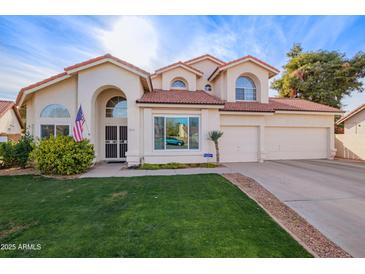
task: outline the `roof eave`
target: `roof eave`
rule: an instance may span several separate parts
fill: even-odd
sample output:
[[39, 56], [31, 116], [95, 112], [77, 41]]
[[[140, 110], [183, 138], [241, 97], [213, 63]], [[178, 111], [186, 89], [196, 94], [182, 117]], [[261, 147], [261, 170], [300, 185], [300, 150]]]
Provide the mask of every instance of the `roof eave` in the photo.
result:
[[203, 72], [199, 71], [194, 68], [193, 68], [188, 65], [181, 62], [175, 64], [156, 70], [152, 75], [153, 78], [160, 74], [161, 74], [167, 71], [172, 70], [176, 68], [181, 67], [201, 77], [204, 75]]

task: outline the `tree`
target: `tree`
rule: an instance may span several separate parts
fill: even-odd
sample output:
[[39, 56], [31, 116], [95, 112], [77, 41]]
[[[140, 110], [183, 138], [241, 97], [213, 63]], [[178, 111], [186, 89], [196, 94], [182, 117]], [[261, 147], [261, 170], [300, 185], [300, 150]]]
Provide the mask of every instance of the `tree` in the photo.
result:
[[216, 161], [218, 165], [220, 162], [220, 155], [218, 141], [222, 136], [223, 134], [223, 132], [218, 130], [213, 130], [208, 133], [209, 138], [208, 139], [214, 142], [216, 153]]
[[279, 91], [279, 95], [283, 97], [301, 98], [328, 105], [335, 107], [341, 107], [341, 101], [345, 95], [349, 95], [354, 91], [363, 92], [364, 86], [361, 80], [365, 77], [365, 53], [359, 52], [351, 59], [346, 58], [345, 54], [335, 51], [324, 51], [324, 50], [304, 52], [300, 44], [294, 44], [293, 48], [287, 53], [289, 59], [287, 64], [283, 66], [284, 70], [281, 78], [274, 81], [271, 87]]

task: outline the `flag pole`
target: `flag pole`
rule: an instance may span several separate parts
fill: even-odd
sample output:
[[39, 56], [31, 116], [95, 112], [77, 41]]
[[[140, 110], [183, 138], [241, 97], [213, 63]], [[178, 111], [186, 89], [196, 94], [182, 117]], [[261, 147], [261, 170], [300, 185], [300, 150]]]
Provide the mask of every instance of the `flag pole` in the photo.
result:
[[[89, 138], [91, 134], [88, 126], [87, 123], [86, 118], [85, 121], [85, 125], [88, 132], [88, 133]], [[80, 106], [81, 108], [81, 103]]]

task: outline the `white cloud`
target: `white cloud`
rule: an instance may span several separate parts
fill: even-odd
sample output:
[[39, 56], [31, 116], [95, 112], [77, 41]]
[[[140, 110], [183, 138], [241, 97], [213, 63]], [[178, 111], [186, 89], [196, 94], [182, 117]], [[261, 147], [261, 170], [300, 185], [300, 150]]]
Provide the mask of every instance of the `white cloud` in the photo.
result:
[[147, 70], [151, 70], [154, 66], [153, 62], [157, 57], [157, 52], [159, 44], [158, 37], [158, 33], [151, 21], [144, 17], [132, 16], [123, 16], [116, 21], [110, 30], [98, 30], [100, 41], [107, 52], [121, 58], [126, 61], [141, 67]]
[[21, 88], [54, 75], [59, 72], [52, 69], [42, 66], [33, 65], [16, 59], [17, 58], [10, 58], [3, 56], [0, 57], [1, 63], [6, 64], [6, 66], [0, 66], [0, 98], [13, 99], [17, 96], [16, 95]]

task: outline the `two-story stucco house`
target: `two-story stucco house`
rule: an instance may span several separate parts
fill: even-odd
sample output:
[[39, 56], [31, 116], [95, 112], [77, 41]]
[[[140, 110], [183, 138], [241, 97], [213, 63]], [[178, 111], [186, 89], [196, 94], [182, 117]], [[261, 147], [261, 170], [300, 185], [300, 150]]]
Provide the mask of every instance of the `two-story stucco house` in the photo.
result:
[[331, 158], [335, 155], [334, 136], [334, 115], [340, 112], [338, 109], [299, 99], [269, 98], [269, 79], [279, 73], [278, 69], [250, 55], [227, 63], [208, 54], [183, 62], [178, 62], [157, 70], [152, 74], [108, 54], [65, 68], [64, 72], [22, 89], [17, 98], [17, 105], [26, 107], [26, 122], [28, 130], [36, 137], [45, 137], [58, 134], [70, 134], [78, 108], [82, 106], [86, 121], [85, 136], [95, 145], [96, 161], [126, 160], [130, 166], [143, 162], [150, 163], [183, 162], [188, 163], [205, 162], [204, 153], [215, 153], [213, 144], [206, 138], [210, 130], [222, 130], [224, 134], [220, 141], [221, 157], [222, 162], [259, 161], [278, 159], [308, 159]]
[[347, 114], [337, 121], [337, 125], [344, 124], [344, 134], [336, 134], [336, 146], [337, 152], [336, 156], [342, 158], [352, 159], [359, 160], [365, 160], [365, 103]]

